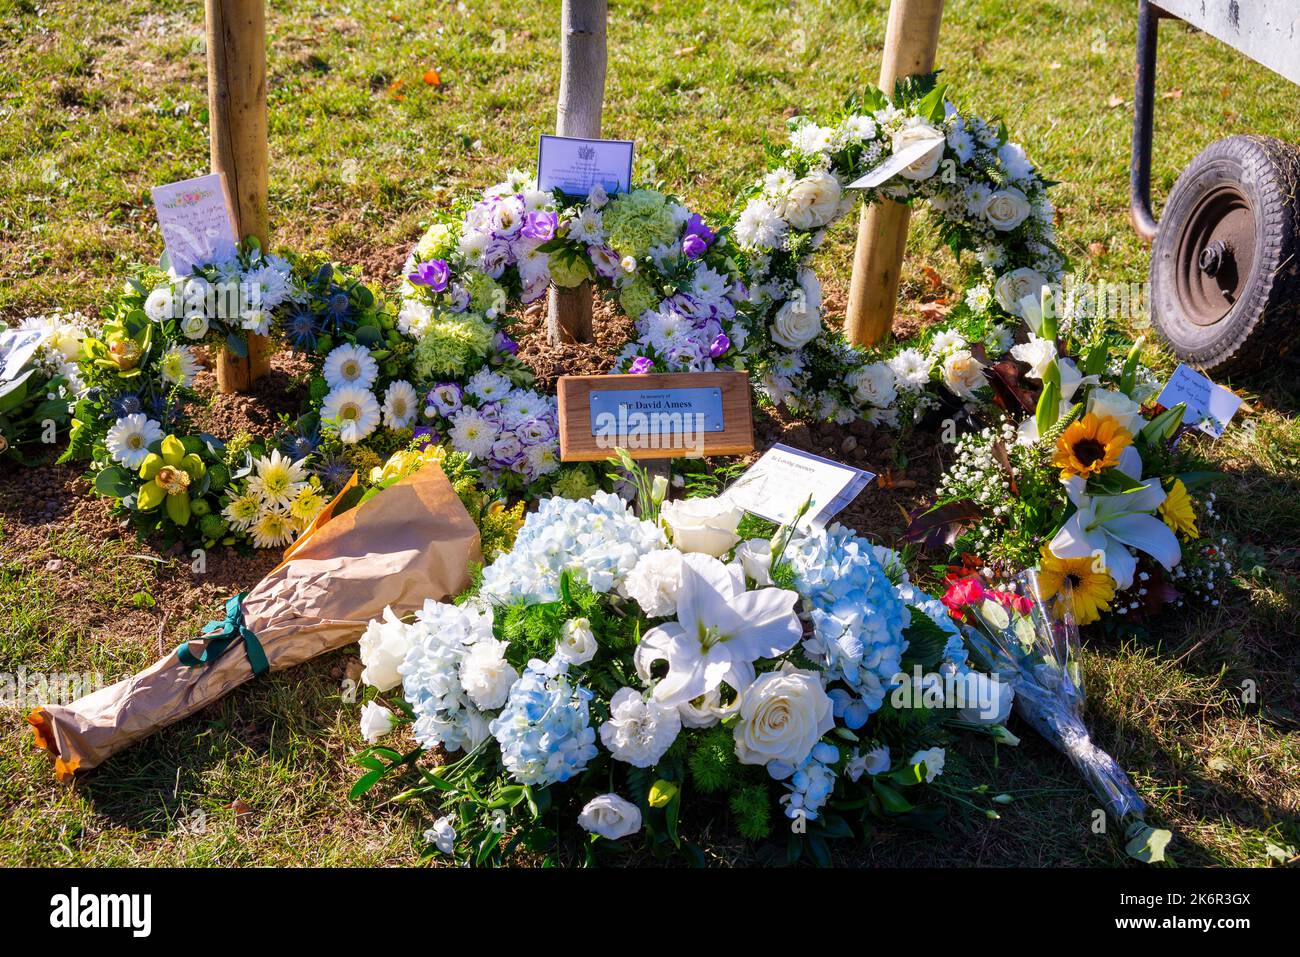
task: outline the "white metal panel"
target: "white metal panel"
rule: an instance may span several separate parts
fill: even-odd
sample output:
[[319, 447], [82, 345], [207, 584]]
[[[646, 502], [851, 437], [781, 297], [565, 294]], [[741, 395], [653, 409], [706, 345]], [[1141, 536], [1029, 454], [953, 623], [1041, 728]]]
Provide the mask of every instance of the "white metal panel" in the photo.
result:
[[1296, 0], [1153, 0], [1155, 6], [1187, 22], [1296, 83], [1300, 83], [1300, 2]]

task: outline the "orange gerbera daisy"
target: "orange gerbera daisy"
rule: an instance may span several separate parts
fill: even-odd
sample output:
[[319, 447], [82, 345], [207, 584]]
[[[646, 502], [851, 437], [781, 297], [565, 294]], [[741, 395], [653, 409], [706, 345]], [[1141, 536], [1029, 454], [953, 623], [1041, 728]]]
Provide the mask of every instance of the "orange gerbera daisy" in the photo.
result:
[[1094, 413], [1089, 413], [1081, 419], [1070, 424], [1057, 439], [1052, 464], [1061, 469], [1062, 480], [1077, 475], [1088, 478], [1117, 465], [1122, 451], [1132, 443], [1132, 434], [1122, 427], [1113, 416], [1100, 417]]
[[1070, 584], [1074, 617], [1077, 624], [1084, 625], [1097, 621], [1102, 611], [1110, 611], [1110, 603], [1115, 593], [1115, 582], [1108, 572], [1099, 568], [1095, 555], [1063, 560], [1052, 554], [1046, 546], [1041, 549], [1041, 564], [1038, 576], [1039, 589], [1044, 600], [1063, 600], [1062, 589], [1065, 582]]

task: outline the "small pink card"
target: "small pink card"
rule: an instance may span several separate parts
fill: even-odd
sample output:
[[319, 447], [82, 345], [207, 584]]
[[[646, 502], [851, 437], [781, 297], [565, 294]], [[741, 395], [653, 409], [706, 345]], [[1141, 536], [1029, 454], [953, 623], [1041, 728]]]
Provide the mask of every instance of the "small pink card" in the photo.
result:
[[233, 210], [223, 173], [215, 173], [157, 187], [151, 190], [172, 271], [181, 276], [189, 276], [195, 266], [228, 259], [236, 253], [238, 243]]

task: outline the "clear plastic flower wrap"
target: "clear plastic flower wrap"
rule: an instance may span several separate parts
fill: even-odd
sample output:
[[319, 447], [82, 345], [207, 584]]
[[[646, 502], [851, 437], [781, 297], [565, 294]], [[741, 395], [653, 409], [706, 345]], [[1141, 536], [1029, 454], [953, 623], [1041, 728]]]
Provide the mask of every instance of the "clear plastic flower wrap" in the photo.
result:
[[1127, 825], [1128, 853], [1141, 861], [1161, 860], [1170, 832], [1151, 828], [1143, 820], [1147, 808], [1126, 774], [1112, 756], [1095, 745], [1083, 720], [1085, 697], [1079, 658], [1079, 637], [1068, 580], [1049, 600], [1043, 597], [1035, 571], [1027, 569], [1006, 589], [987, 588], [974, 577], [955, 584], [944, 601], [964, 615], [966, 640], [977, 660], [1015, 690], [1014, 706], [1017, 713], [1072, 762], [1111, 815]]

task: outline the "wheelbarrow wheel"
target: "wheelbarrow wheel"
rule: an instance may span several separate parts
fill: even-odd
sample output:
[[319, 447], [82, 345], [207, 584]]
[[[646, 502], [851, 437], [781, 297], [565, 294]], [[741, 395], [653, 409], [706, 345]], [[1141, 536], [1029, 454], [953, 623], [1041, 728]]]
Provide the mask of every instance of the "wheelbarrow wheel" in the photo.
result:
[[1160, 219], [1151, 260], [1151, 307], [1153, 323], [1181, 359], [1197, 366], [1226, 372], [1250, 370], [1287, 352], [1300, 330], [1294, 324], [1300, 312], [1300, 156], [1293, 146], [1272, 138], [1244, 134], [1220, 140], [1201, 152], [1179, 176]]

